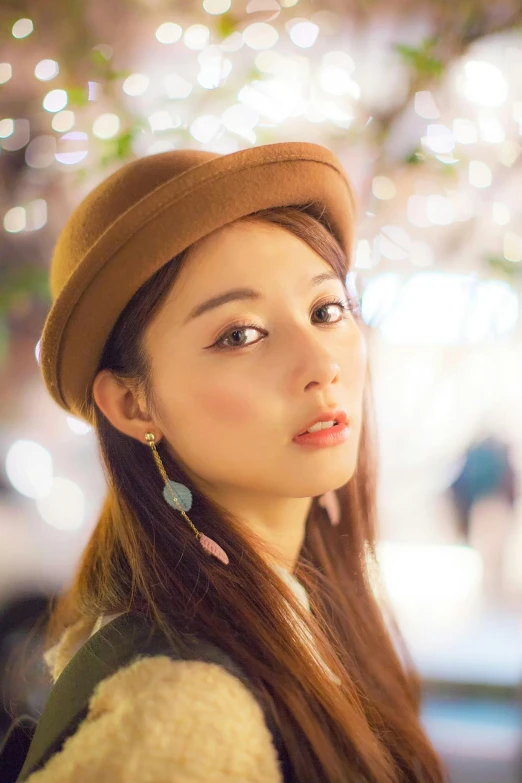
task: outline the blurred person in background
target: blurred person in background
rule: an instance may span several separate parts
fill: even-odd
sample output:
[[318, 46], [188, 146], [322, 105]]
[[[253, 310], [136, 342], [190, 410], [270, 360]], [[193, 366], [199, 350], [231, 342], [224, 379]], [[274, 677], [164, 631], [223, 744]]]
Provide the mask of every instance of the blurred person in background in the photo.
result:
[[484, 589], [488, 599], [501, 599], [503, 595], [506, 551], [510, 541], [510, 535], [515, 523], [515, 505], [518, 495], [517, 479], [509, 445], [491, 434], [486, 437], [479, 437], [467, 448], [458, 474], [449, 487], [449, 492], [455, 508], [457, 529], [464, 542], [474, 547], [480, 552], [484, 565]]
[[128, 162], [95, 188], [73, 212], [58, 239], [51, 267], [52, 306], [41, 341], [40, 362], [47, 389], [61, 408], [93, 424], [107, 481], [106, 499], [71, 586], [55, 603], [48, 628], [45, 657], [55, 683], [18, 779], [34, 783], [149, 781], [260, 781], [422, 783], [443, 781], [442, 767], [419, 721], [419, 678], [399, 655], [372, 587], [369, 565], [375, 566], [376, 474], [370, 385], [362, 323], [355, 296], [347, 284], [355, 222], [353, 192], [342, 166], [332, 152], [317, 144], [285, 141], [225, 155], [180, 149]]

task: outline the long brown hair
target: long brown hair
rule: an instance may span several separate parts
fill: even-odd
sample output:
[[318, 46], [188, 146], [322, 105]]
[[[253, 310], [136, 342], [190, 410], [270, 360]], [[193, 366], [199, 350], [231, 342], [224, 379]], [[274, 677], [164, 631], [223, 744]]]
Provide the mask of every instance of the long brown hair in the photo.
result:
[[[151, 617], [168, 636], [185, 632], [212, 641], [235, 659], [261, 694], [280, 731], [298, 780], [316, 783], [327, 781], [438, 782], [444, 779], [440, 763], [419, 722], [419, 682], [410, 667], [406, 668], [389, 634], [369, 570], [375, 573], [376, 465], [371, 390], [368, 375], [364, 403], [364, 417], [357, 468], [351, 480], [337, 491], [342, 511], [341, 523], [333, 528], [314, 497], [295, 574], [309, 593], [311, 612], [305, 610], [288, 587], [280, 582], [260, 552], [260, 544], [230, 513], [200, 492], [160, 441], [157, 447], [170, 478], [190, 486], [194, 500], [190, 514], [195, 526], [220, 543], [230, 556], [228, 567], [205, 554], [188, 524], [162, 499], [162, 480], [147, 444], [123, 434], [108, 421], [91, 397], [96, 432], [108, 489], [97, 524], [86, 547], [71, 587], [58, 598], [49, 621], [47, 643], [52, 645], [66, 626], [81, 619], [119, 611], [134, 611]], [[155, 409], [154, 392], [142, 335], [190, 256], [190, 247], [158, 270], [135, 294], [115, 324], [106, 344], [97, 370], [107, 369], [144, 392], [151, 414]], [[336, 271], [344, 284], [349, 262], [327, 224], [313, 205], [267, 209], [246, 218], [281, 225], [309, 244]], [[340, 681], [336, 684], [305, 645], [296, 628], [301, 623], [309, 629], [318, 655]], [[355, 300], [352, 315], [363, 326]]]

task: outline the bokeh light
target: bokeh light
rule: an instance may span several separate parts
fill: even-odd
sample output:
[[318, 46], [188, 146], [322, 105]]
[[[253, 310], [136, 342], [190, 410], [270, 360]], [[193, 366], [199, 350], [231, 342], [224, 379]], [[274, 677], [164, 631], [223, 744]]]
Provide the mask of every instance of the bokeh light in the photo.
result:
[[0, 63], [0, 84], [3, 84], [9, 81], [12, 77], [12, 67], [10, 63]]
[[68, 101], [68, 97], [66, 91], [62, 89], [58, 89], [48, 92], [43, 101], [43, 106], [46, 111], [51, 112], [58, 112], [65, 108]]
[[66, 478], [55, 477], [52, 482], [52, 486], [45, 496], [36, 498], [36, 506], [42, 518], [47, 524], [60, 530], [77, 530], [82, 526], [85, 520], [85, 496], [80, 487], [74, 482]]
[[48, 81], [56, 77], [59, 73], [59, 67], [58, 63], [54, 60], [50, 59], [44, 59], [37, 64], [35, 68], [35, 75], [39, 80], [44, 81]]
[[27, 18], [23, 18], [15, 22], [12, 28], [12, 37], [20, 39], [25, 38], [31, 34], [34, 30], [34, 26], [32, 20]]
[[183, 31], [179, 24], [170, 22], [166, 22], [159, 26], [156, 32], [156, 37], [159, 42], [166, 44], [174, 43], [180, 39], [183, 33]]
[[108, 139], [114, 137], [118, 132], [120, 128], [120, 118], [116, 115], [111, 113], [107, 113], [99, 116], [93, 123], [93, 133], [97, 138], [104, 139]]
[[122, 89], [127, 94], [131, 96], [136, 96], [141, 95], [145, 92], [149, 85], [150, 81], [146, 75], [139, 73], [134, 73], [127, 77], [123, 83]]
[[53, 461], [51, 455], [47, 449], [38, 443], [25, 439], [19, 439], [12, 443], [7, 452], [5, 462], [5, 468], [8, 479], [16, 490], [23, 495], [33, 499], [44, 497], [50, 492], [53, 480]]
[[54, 116], [51, 123], [52, 127], [55, 131], [63, 133], [69, 130], [74, 126], [75, 120], [75, 115], [73, 111], [67, 110], [57, 112]]

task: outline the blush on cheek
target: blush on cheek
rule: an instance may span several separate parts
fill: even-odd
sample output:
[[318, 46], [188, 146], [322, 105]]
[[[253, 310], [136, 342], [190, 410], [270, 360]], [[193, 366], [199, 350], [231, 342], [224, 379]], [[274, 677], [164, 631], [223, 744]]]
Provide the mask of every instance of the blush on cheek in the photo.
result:
[[259, 407], [245, 394], [233, 389], [220, 388], [213, 385], [207, 390], [202, 390], [191, 396], [190, 404], [200, 415], [201, 419], [211, 418], [213, 425], [232, 425], [237, 426], [243, 424], [252, 424], [260, 415]]

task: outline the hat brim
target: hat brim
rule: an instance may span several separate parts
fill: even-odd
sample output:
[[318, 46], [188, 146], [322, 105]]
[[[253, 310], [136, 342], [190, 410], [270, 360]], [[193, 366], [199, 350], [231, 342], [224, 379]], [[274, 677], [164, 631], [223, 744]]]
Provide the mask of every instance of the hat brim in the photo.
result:
[[174, 256], [211, 232], [241, 217], [271, 207], [316, 203], [324, 209], [324, 217], [349, 259], [355, 220], [355, 199], [349, 180], [335, 155], [321, 145], [304, 142], [282, 142], [259, 146], [217, 157], [175, 176], [147, 194], [119, 216], [89, 248], [58, 294], [45, 322], [40, 345], [40, 364], [43, 377], [51, 396], [64, 409], [89, 421], [87, 402], [104, 345], [119, 315], [141, 285]]

